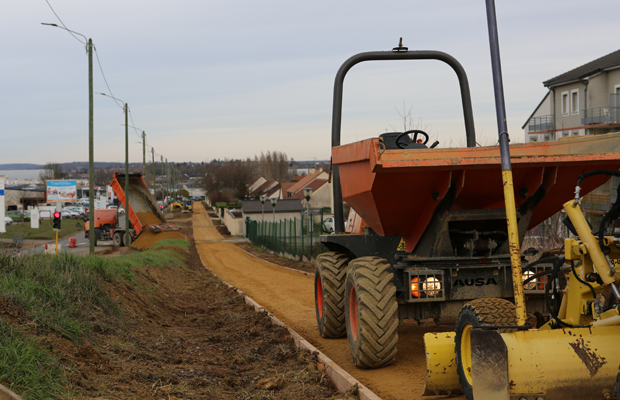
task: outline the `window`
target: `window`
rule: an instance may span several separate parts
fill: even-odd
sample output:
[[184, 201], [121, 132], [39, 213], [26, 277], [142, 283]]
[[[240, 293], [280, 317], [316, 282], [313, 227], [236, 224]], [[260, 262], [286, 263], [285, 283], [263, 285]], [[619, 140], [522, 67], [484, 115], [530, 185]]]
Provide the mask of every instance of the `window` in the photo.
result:
[[579, 131], [572, 131], [572, 136], [579, 136]]
[[568, 115], [569, 111], [569, 99], [568, 92], [562, 92], [561, 97], [561, 111], [562, 115]]
[[529, 137], [529, 141], [532, 142], [538, 142], [538, 135], [532, 135]]
[[579, 93], [578, 89], [571, 91], [571, 110], [572, 114], [578, 114], [579, 112]]
[[563, 137], [569, 137], [570, 133], [568, 132], [563, 132]]

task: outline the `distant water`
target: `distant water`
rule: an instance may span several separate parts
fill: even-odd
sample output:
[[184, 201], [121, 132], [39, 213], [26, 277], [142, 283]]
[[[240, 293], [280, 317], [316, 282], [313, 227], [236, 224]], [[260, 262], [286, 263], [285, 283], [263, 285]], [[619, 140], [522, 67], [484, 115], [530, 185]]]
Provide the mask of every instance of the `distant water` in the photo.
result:
[[4, 176], [8, 179], [17, 179], [22, 180], [29, 179], [38, 180], [40, 173], [44, 171], [43, 169], [33, 169], [29, 170], [0, 170], [0, 176]]

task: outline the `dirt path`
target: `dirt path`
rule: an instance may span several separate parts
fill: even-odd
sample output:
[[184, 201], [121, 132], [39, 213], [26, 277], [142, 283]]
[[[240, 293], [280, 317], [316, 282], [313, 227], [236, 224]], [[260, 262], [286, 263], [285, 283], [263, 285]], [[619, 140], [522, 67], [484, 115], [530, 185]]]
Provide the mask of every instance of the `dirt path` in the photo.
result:
[[[425, 376], [425, 356], [422, 335], [428, 331], [438, 331], [436, 327], [423, 328], [414, 322], [402, 324], [399, 329], [399, 351], [396, 364], [379, 370], [364, 370], [356, 368], [351, 360], [346, 339], [324, 339], [319, 336], [316, 324], [314, 304], [313, 277], [287, 270], [251, 256], [231, 243], [215, 242], [199, 242], [203, 240], [215, 240], [221, 237], [215, 229], [207, 227], [211, 223], [207, 213], [201, 213], [203, 207], [199, 203], [194, 215], [194, 237], [199, 254], [205, 266], [227, 282], [242, 290], [310, 342], [384, 400], [421, 399]], [[431, 397], [436, 400], [448, 397]]]

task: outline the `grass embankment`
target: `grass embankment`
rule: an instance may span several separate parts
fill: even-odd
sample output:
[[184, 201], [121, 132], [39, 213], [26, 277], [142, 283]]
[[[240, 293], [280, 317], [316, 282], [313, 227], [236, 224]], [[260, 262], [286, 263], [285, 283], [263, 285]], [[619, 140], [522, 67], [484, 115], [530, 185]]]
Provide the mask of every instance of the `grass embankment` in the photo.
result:
[[68, 394], [65, 372], [59, 361], [40, 344], [36, 336], [40, 334], [54, 334], [80, 344], [90, 337], [92, 329], [113, 331], [121, 327], [122, 313], [104, 289], [104, 281], [113, 282], [121, 280], [135, 284], [133, 268], [143, 265], [162, 266], [171, 264], [183, 266], [183, 255], [173, 248], [187, 249], [188, 245], [184, 240], [167, 240], [159, 243], [148, 251], [107, 258], [95, 256], [76, 256], [64, 253], [57, 255], [41, 254], [19, 257], [9, 252], [0, 252], [0, 302], [2, 306], [0, 324], [0, 383], [15, 391], [26, 399], [63, 398]]
[[[38, 229], [31, 229], [31, 222], [25, 222], [15, 223], [6, 226], [6, 233], [0, 233], [0, 238], [12, 238], [14, 234], [19, 233], [26, 239], [35, 239], [50, 240], [55, 239], [56, 233], [48, 220], [41, 221]], [[64, 237], [73, 235], [84, 230], [84, 221], [77, 219], [66, 219], [62, 221], [61, 228], [59, 232], [59, 237]]]

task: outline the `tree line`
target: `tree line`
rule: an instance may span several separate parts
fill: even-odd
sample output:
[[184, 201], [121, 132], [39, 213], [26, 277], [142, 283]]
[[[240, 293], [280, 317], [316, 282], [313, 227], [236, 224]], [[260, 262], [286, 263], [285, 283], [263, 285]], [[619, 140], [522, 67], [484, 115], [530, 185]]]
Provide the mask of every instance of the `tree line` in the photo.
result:
[[268, 180], [273, 179], [280, 181], [286, 181], [290, 180], [289, 170], [290, 162], [286, 154], [278, 151], [267, 151], [267, 153], [261, 153], [253, 158], [248, 158], [244, 160], [214, 160], [204, 166], [205, 167], [203, 181], [203, 185], [210, 197], [212, 202], [235, 202], [249, 197], [247, 183], [261, 176]]

